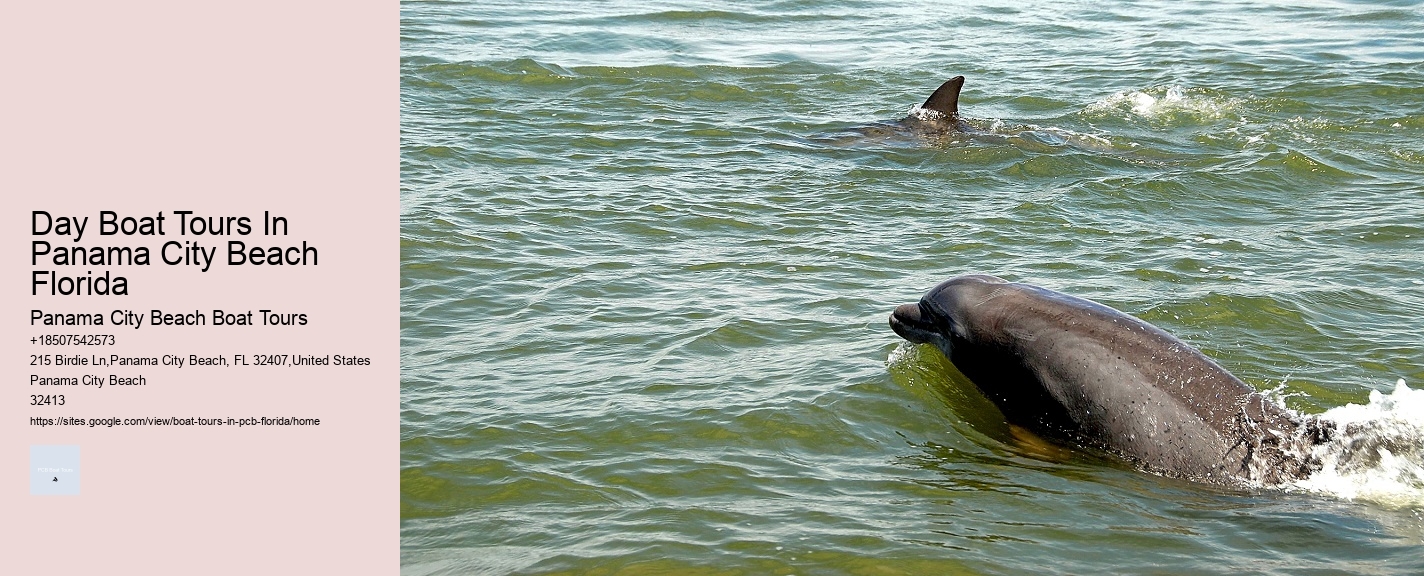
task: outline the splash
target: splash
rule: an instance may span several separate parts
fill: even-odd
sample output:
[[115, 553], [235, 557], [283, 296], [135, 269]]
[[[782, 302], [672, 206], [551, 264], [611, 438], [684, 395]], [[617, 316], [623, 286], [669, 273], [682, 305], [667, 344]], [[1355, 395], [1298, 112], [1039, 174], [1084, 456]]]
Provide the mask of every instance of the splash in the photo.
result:
[[891, 351], [887, 358], [886, 363], [887, 367], [898, 367], [903, 366], [914, 360], [914, 354], [916, 349], [915, 345], [904, 342], [899, 342]]
[[907, 117], [927, 122], [943, 122], [951, 120], [950, 116], [937, 110], [924, 108], [919, 104], [914, 104], [907, 112]]
[[1132, 106], [1132, 112], [1140, 116], [1150, 116], [1155, 115], [1170, 107], [1181, 107], [1184, 102], [1184, 92], [1179, 86], [1173, 86], [1168, 88], [1166, 92], [1160, 99], [1143, 92], [1132, 92], [1125, 95]]
[[1323, 421], [1334, 422], [1337, 432], [1334, 438], [1313, 448], [1311, 453], [1324, 465], [1320, 471], [1294, 483], [1295, 488], [1351, 499], [1367, 500], [1393, 507], [1424, 507], [1424, 390], [1410, 389], [1401, 378], [1390, 394], [1371, 391], [1367, 405], [1350, 404], [1332, 409], [1318, 416]]
[[1138, 117], [1152, 120], [1205, 121], [1216, 120], [1233, 116], [1238, 104], [1236, 100], [1204, 93], [1199, 90], [1188, 91], [1178, 85], [1137, 91], [1118, 92], [1089, 106], [1086, 111], [1095, 115], [1114, 115], [1126, 113]]

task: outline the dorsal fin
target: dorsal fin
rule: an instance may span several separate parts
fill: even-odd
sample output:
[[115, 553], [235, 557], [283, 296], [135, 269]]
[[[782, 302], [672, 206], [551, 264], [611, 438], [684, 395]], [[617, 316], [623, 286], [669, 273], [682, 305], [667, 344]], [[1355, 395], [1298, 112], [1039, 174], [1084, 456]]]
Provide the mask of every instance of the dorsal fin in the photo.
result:
[[956, 76], [943, 83], [935, 92], [931, 94], [920, 108], [934, 110], [952, 117], [958, 117], [958, 104], [959, 94], [965, 80], [964, 76]]

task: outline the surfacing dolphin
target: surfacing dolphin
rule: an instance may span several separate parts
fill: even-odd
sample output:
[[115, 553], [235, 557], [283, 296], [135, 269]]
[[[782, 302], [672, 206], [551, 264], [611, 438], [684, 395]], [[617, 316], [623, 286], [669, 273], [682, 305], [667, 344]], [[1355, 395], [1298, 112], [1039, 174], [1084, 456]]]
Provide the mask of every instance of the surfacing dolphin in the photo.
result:
[[1079, 133], [1065, 128], [1007, 124], [997, 120], [989, 121], [960, 116], [959, 97], [965, 82], [965, 76], [956, 76], [944, 82], [921, 104], [912, 108], [904, 118], [890, 122], [880, 122], [855, 128], [851, 138], [838, 137], [830, 140], [839, 144], [886, 143], [907, 142], [917, 146], [926, 144], [941, 145], [972, 142], [982, 145], [1015, 147], [1031, 154], [1052, 153], [1065, 150], [1114, 155], [1133, 162], [1154, 162], [1154, 158], [1133, 144], [1120, 147], [1108, 138], [1098, 135]]
[[1100, 304], [1047, 289], [984, 275], [967, 275], [951, 279], [933, 288], [917, 303], [898, 306], [888, 320], [893, 331], [913, 343], [932, 343], [1002, 411], [1006, 419], [1046, 437], [1115, 454], [1155, 473], [1216, 484], [1270, 486], [1302, 478], [1321, 468], [1305, 448], [1328, 439], [1334, 429], [1312, 418], [1299, 417], [1267, 399], [1188, 344], [1139, 319]]
[[965, 81], [965, 76], [957, 76], [942, 83], [922, 104], [911, 109], [907, 116], [892, 122], [881, 122], [856, 128], [855, 132], [861, 137], [870, 137], [878, 141], [883, 139], [907, 136], [915, 136], [917, 141], [921, 139], [939, 139], [951, 134], [975, 132], [970, 125], [962, 120], [959, 114], [958, 103], [960, 93]]
[[907, 117], [901, 120], [900, 124], [916, 131], [931, 132], [966, 131], [967, 127], [960, 119], [958, 107], [959, 96], [966, 78], [961, 75], [950, 79], [942, 84], [917, 108], [913, 109]]

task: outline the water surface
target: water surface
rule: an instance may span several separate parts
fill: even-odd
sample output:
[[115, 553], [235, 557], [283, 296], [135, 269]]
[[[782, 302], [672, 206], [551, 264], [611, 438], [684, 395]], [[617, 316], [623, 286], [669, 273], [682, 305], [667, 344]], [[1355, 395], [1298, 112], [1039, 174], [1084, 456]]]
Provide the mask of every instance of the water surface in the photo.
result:
[[[1393, 398], [1397, 380], [1424, 384], [1424, 9], [1419, 2], [983, 3], [801, 2], [406, 2], [402, 4], [402, 372], [401, 535], [404, 574], [1378, 573], [1424, 573], [1424, 481], [1405, 468], [1373, 471], [1392, 485], [1372, 494], [1331, 489], [1235, 490], [1144, 475], [1121, 463], [1020, 436], [936, 350], [905, 344], [886, 327], [889, 311], [952, 275], [981, 271], [1094, 299], [1150, 321], [1196, 346], [1247, 382], [1307, 414]], [[928, 136], [887, 129], [949, 76], [966, 75], [960, 109], [975, 133]]]

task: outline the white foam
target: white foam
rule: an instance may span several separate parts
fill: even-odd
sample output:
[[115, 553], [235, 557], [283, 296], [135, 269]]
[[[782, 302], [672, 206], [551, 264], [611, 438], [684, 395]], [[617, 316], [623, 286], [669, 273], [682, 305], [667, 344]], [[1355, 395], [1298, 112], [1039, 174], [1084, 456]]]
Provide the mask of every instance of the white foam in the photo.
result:
[[1145, 93], [1139, 92], [1125, 94], [1126, 99], [1132, 104], [1132, 111], [1140, 116], [1148, 116], [1154, 114], [1154, 108], [1158, 101], [1157, 98]]
[[1319, 416], [1322, 421], [1334, 422], [1337, 432], [1331, 440], [1313, 448], [1312, 453], [1324, 465], [1320, 471], [1294, 484], [1296, 488], [1353, 500], [1367, 500], [1393, 507], [1424, 507], [1424, 390], [1411, 390], [1401, 378], [1391, 393], [1371, 392], [1368, 405], [1349, 404], [1329, 410]]

